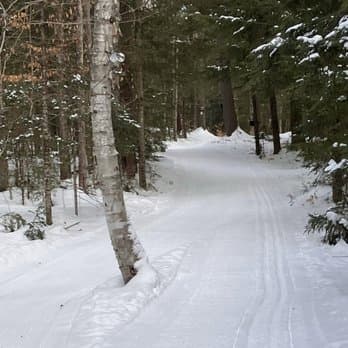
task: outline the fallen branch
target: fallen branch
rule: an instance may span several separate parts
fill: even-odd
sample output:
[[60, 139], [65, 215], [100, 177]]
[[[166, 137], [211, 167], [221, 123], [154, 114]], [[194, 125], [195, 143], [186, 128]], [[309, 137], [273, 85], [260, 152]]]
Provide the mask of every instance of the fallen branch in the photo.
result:
[[71, 229], [70, 228], [75, 226], [81, 223], [80, 222], [79, 220], [78, 222], [76, 222], [68, 226], [64, 227], [65, 230]]

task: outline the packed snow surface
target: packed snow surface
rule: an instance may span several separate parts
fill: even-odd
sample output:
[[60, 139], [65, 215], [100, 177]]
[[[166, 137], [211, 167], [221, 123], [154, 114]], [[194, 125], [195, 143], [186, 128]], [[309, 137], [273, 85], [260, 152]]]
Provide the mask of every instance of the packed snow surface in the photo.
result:
[[[46, 240], [30, 242], [23, 237], [23, 230], [11, 233], [0, 233], [0, 348], [116, 348], [339, 348], [348, 347], [348, 283], [347, 276], [348, 251], [346, 243], [339, 243], [335, 248], [321, 245], [319, 235], [302, 235], [308, 212], [322, 209], [321, 203], [329, 192], [310, 187], [308, 175], [293, 154], [283, 151], [278, 157], [268, 156], [260, 161], [254, 154], [252, 137], [239, 129], [230, 137], [219, 138], [199, 128], [185, 140], [169, 143], [168, 150], [155, 165], [160, 177], [155, 184], [157, 192], [125, 195], [134, 230], [138, 232], [151, 263], [138, 264], [139, 274], [123, 287], [109, 240], [99, 196], [91, 197], [79, 193], [80, 216], [74, 217], [72, 190], [60, 189], [54, 192], [55, 225], [49, 228]], [[16, 211], [30, 221], [30, 206], [22, 207], [16, 197], [12, 202], [4, 192], [1, 197], [0, 213]]]

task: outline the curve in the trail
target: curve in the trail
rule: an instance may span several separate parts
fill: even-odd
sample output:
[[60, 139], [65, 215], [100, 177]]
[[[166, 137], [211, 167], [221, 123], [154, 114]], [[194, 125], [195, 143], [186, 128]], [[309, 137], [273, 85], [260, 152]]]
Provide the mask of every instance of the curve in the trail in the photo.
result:
[[[3, 281], [0, 291], [1, 310], [10, 313], [8, 320], [0, 313], [0, 348], [59, 348], [63, 347], [82, 348], [77, 337], [84, 335], [83, 348], [90, 348], [97, 341], [100, 348], [268, 348], [325, 348], [327, 343], [318, 322], [308, 290], [299, 293], [293, 280], [294, 272], [288, 258], [294, 257], [297, 243], [291, 229], [290, 213], [286, 209], [288, 184], [292, 186], [294, 179], [288, 174], [275, 179], [269, 163], [257, 160], [249, 151], [249, 143], [237, 144], [227, 141], [172, 148], [165, 155], [167, 163], [173, 163], [173, 169], [165, 169], [173, 175], [173, 191], [167, 194], [167, 208], [157, 215], [135, 221], [135, 226], [151, 260], [176, 248], [187, 246], [176, 278], [160, 296], [153, 301], [131, 322], [108, 334], [94, 330], [90, 333], [78, 332], [81, 309], [89, 298], [91, 291], [98, 291], [98, 286], [114, 276], [114, 258], [105, 232], [98, 240], [84, 240], [82, 244], [71, 245], [63, 252], [58, 251], [47, 257], [47, 262], [30, 270], [18, 270], [19, 277]], [[104, 323], [98, 323], [102, 332]], [[310, 289], [311, 283], [303, 284]]]

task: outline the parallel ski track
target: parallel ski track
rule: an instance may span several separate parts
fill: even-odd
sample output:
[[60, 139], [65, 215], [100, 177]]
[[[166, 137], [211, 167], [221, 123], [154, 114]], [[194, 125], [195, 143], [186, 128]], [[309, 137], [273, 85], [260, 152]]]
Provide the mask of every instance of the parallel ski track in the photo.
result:
[[[289, 291], [294, 288], [292, 284], [289, 280], [289, 267], [285, 256], [284, 237], [281, 224], [272, 204], [272, 199], [261, 184], [257, 184], [253, 189], [257, 211], [255, 231], [262, 245], [260, 269], [258, 271], [258, 279], [255, 292], [255, 297], [251, 304], [245, 311], [242, 316], [240, 324], [237, 328], [233, 348], [260, 347], [267, 347], [272, 348], [287, 347], [294, 348], [291, 321], [291, 305], [289, 299]], [[280, 329], [286, 327], [287, 333], [281, 332]], [[259, 334], [261, 332], [265, 333], [261, 338]], [[254, 181], [257, 182], [256, 176]]]
[[[303, 302], [302, 298], [301, 305], [301, 309], [297, 304], [297, 308], [300, 312], [307, 335], [307, 342], [310, 346], [315, 348], [320, 347], [328, 347], [329, 344], [323, 333], [314, 306], [314, 302], [310, 299], [309, 303]], [[289, 297], [295, 298], [295, 287], [286, 256], [282, 259], [284, 263], [283, 268]], [[288, 324], [287, 326], [290, 340], [289, 343], [291, 348], [297, 347], [292, 330], [292, 311], [295, 304], [293, 301], [289, 301], [288, 318]], [[280, 219], [278, 214], [274, 214], [274, 209], [271, 209], [272, 214], [274, 215], [274, 219], [280, 227], [279, 232], [280, 241], [283, 249], [282, 249], [285, 255], [287, 250], [285, 245], [286, 241], [284, 230], [285, 221]], [[263, 190], [268, 200], [268, 204], [272, 206], [272, 207], [283, 198], [281, 195], [281, 188], [279, 183], [275, 184], [279, 189], [274, 192], [278, 192], [280, 197], [274, 197], [266, 193], [265, 188]], [[269, 181], [272, 179], [272, 174], [270, 169], [267, 169], [268, 185], [269, 186], [275, 183]], [[302, 345], [306, 344], [302, 341]]]

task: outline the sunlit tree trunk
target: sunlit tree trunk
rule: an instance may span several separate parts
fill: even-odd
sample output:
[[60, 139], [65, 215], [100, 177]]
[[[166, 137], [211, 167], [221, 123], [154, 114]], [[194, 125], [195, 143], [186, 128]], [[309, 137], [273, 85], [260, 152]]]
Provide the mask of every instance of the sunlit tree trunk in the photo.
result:
[[118, 27], [119, 1], [111, 0], [98, 0], [95, 5], [92, 52], [91, 57], [91, 103], [93, 138], [100, 182], [103, 196], [106, 219], [112, 243], [125, 284], [136, 274], [135, 264], [143, 255], [142, 249], [134, 234], [130, 230], [124, 201], [118, 157], [116, 149], [111, 116], [112, 76], [110, 57], [118, 40], [119, 31]]

